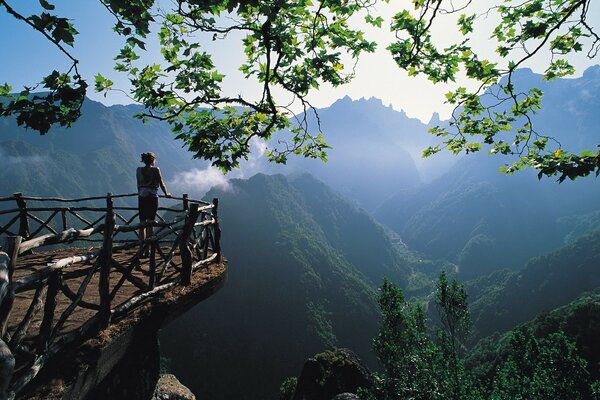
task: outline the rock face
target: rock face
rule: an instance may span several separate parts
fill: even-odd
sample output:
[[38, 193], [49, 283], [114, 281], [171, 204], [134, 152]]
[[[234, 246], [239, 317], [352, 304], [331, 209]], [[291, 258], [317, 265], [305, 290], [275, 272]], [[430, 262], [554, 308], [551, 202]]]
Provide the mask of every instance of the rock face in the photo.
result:
[[173, 375], [169, 374], [165, 374], [160, 376], [159, 380], [156, 386], [155, 391], [151, 400], [197, 400], [194, 395], [187, 387], [180, 383], [178, 379]]
[[327, 351], [318, 354], [314, 357], [307, 360], [300, 375], [293, 398], [293, 400], [313, 400], [354, 399], [358, 397], [352, 397], [360, 387], [368, 387], [371, 385], [370, 372], [362, 363], [360, 359], [351, 351], [347, 349], [337, 349], [333, 351]]

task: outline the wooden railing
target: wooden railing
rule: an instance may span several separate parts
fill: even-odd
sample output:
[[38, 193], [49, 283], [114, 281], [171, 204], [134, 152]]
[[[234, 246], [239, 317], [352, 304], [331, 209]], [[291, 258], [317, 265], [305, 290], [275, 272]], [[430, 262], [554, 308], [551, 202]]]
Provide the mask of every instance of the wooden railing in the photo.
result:
[[[7, 398], [12, 399], [38, 372], [50, 358], [72, 343], [87, 338], [126, 316], [134, 307], [176, 285], [190, 285], [194, 272], [213, 262], [221, 262], [220, 231], [218, 220], [218, 198], [211, 203], [189, 199], [187, 195], [170, 200], [171, 204], [177, 202], [176, 206], [160, 207], [156, 222], [135, 223], [139, 210], [131, 205], [137, 194], [113, 195], [73, 199], [28, 197], [16, 192], [12, 197], [0, 198], [0, 236], [4, 236], [6, 256], [0, 255], [0, 382], [0, 400]], [[13, 278], [20, 267], [19, 260], [24, 260], [35, 250], [69, 248], [72, 255], [58, 259], [30, 273]], [[29, 305], [20, 322], [9, 320], [15, 294], [28, 293]], [[92, 310], [91, 316], [75, 329], [67, 330], [65, 324], [76, 310]], [[142, 241], [137, 231], [151, 226], [154, 234]], [[3, 352], [13, 355], [14, 377], [10, 370], [11, 359], [1, 360]], [[127, 285], [130, 295], [124, 301], [121, 295]], [[63, 302], [60, 314], [56, 311], [58, 301]]]

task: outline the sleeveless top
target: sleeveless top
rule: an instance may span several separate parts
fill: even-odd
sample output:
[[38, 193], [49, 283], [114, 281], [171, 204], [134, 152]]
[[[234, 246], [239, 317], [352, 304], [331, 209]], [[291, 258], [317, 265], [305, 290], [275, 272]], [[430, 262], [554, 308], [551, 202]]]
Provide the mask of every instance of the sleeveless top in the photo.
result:
[[158, 167], [138, 167], [136, 171], [137, 184], [138, 190], [138, 195], [141, 197], [151, 196], [158, 197], [159, 181], [160, 183], [159, 172]]

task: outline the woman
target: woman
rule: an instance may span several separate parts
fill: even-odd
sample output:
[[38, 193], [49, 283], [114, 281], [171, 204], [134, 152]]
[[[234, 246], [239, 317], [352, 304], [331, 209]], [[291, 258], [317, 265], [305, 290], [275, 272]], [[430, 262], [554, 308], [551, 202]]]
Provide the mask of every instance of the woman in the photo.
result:
[[[137, 168], [136, 173], [138, 192], [138, 196], [139, 214], [140, 222], [154, 221], [157, 212], [158, 204], [158, 192], [159, 186], [164, 193], [166, 197], [172, 196], [167, 190], [161, 175], [159, 168], [155, 166], [157, 157], [153, 152], [141, 153], [141, 161], [146, 166]], [[145, 228], [141, 228], [139, 232], [139, 240], [142, 241], [153, 235], [153, 227], [150, 226]]]

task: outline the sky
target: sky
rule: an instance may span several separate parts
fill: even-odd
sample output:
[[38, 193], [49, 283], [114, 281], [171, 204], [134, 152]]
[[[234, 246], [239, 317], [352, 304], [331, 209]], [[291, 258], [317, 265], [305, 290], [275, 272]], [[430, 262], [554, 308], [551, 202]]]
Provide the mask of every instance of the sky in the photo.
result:
[[[309, 97], [312, 104], [318, 108], [327, 107], [340, 98], [348, 96], [354, 99], [375, 97], [397, 110], [404, 110], [408, 115], [428, 122], [434, 112], [438, 112], [444, 119], [450, 115], [451, 107], [444, 103], [444, 96], [453, 86], [435, 85], [423, 78], [409, 76], [395, 65], [385, 48], [392, 38], [386, 30], [372, 29], [363, 24], [368, 36], [379, 43], [378, 50], [361, 58], [356, 69], [356, 76], [352, 82], [337, 88], [323, 87]], [[106, 97], [93, 91], [93, 76], [99, 73], [115, 82], [115, 87], [126, 91], [128, 86], [125, 76], [112, 70], [114, 57], [122, 44], [122, 39], [111, 31], [115, 20], [97, 0], [55, 0], [56, 13], [72, 19], [79, 34], [72, 52], [80, 61], [79, 71], [88, 81], [91, 87], [88, 96], [107, 105], [132, 103], [130, 99], [119, 91], [110, 92]], [[0, 6], [0, 46], [3, 56], [0, 65], [0, 84], [7, 82], [17, 91], [25, 85], [33, 85], [53, 69], [66, 70], [69, 66], [69, 60], [48, 41], [23, 23], [15, 20]], [[221, 72], [227, 75], [224, 85], [225, 93], [250, 95], [258, 92], [256, 83], [245, 80], [237, 70], [243, 59], [240, 42], [231, 36], [228, 40], [208, 41], [205, 47], [214, 54], [215, 62]], [[388, 18], [402, 8], [410, 7], [410, 1], [392, 0], [389, 5], [379, 4], [374, 11]], [[21, 1], [7, 1], [18, 11], [26, 15], [41, 9], [35, 0]], [[488, 34], [483, 33], [476, 38], [474, 46], [485, 54], [493, 57], [493, 48], [490, 44]], [[456, 38], [454, 25], [448, 21], [437, 28], [438, 37], [449, 40]], [[160, 61], [159, 52], [155, 42], [150, 39], [144, 59], [151, 63]], [[587, 66], [596, 64], [597, 60], [588, 60], [582, 55], [573, 59], [579, 76]], [[600, 27], [600, 2], [593, 2], [589, 14], [593, 25]], [[481, 18], [476, 21], [476, 31], [485, 32], [495, 22], [489, 18]], [[534, 60], [527, 66], [538, 72], [542, 72], [544, 60]], [[477, 1], [478, 7], [482, 7], [496, 2]]]

